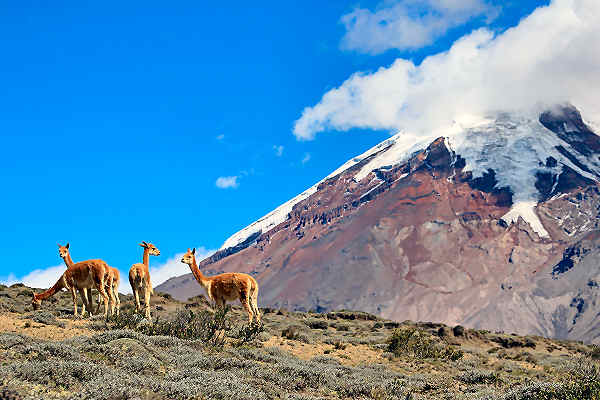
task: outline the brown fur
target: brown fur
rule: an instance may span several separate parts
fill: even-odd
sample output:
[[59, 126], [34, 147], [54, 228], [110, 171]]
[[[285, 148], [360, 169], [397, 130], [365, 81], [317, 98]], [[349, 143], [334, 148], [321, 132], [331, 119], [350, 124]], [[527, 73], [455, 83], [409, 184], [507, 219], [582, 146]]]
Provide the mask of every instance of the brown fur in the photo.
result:
[[139, 245], [144, 248], [143, 259], [143, 263], [134, 264], [129, 271], [129, 280], [133, 293], [137, 312], [141, 312], [140, 297], [143, 297], [144, 301], [146, 318], [151, 322], [150, 309], [150, 295], [153, 294], [153, 289], [151, 283], [149, 271], [149, 255], [160, 256], [160, 251], [153, 245], [144, 241]]
[[[109, 266], [109, 273], [107, 277], [105, 290], [109, 296], [111, 314], [115, 315], [115, 307], [116, 309], [116, 314], [119, 315], [120, 304], [120, 300], [118, 296], [118, 290], [120, 279], [120, 275], [118, 270]], [[69, 242], [64, 247], [58, 244], [59, 250], [59, 254], [64, 261], [67, 268], [71, 268], [74, 264], [69, 252]], [[87, 299], [91, 302], [88, 305], [88, 312], [91, 312], [91, 306], [92, 296], [91, 289], [86, 289], [82, 289], [85, 293], [85, 297], [82, 293], [82, 299]], [[98, 304], [95, 313], [98, 314], [102, 300], [102, 296], [99, 292], [98, 297]], [[116, 286], [114, 286], [114, 279], [116, 273]], [[85, 302], [83, 308], [83, 313], [85, 313]]]
[[[118, 291], [120, 283], [120, 273], [118, 269], [109, 266], [109, 272], [107, 281], [105, 289], [109, 295], [110, 299], [111, 309], [111, 314], [119, 316], [120, 312], [120, 300]], [[97, 313], [100, 306], [101, 300], [101, 296], [102, 295], [98, 294], [98, 303], [96, 313]]]
[[210, 277], [204, 276], [197, 266], [194, 247], [193, 251], [189, 249], [180, 261], [189, 265], [194, 276], [200, 285], [205, 288], [208, 296], [219, 307], [225, 307], [226, 302], [239, 299], [242, 305], [248, 314], [250, 324], [254, 319], [260, 323], [260, 313], [257, 306], [258, 290], [258, 283], [252, 276], [242, 273], [225, 273]]
[[104, 261], [97, 259], [73, 263], [68, 251], [69, 245], [64, 246], [59, 246], [59, 252], [67, 265], [67, 269], [53, 287], [42, 293], [38, 294], [33, 293], [32, 305], [34, 309], [39, 309], [43, 300], [52, 296], [57, 292], [64, 288], [71, 291], [74, 304], [74, 315], [78, 317], [77, 302], [77, 290], [81, 295], [83, 300], [82, 313], [82, 317], [85, 313], [87, 304], [88, 312], [91, 312], [91, 299], [89, 295], [91, 289], [94, 288], [98, 290], [104, 302], [104, 312], [105, 318], [108, 314], [108, 295], [105, 290], [109, 267]]

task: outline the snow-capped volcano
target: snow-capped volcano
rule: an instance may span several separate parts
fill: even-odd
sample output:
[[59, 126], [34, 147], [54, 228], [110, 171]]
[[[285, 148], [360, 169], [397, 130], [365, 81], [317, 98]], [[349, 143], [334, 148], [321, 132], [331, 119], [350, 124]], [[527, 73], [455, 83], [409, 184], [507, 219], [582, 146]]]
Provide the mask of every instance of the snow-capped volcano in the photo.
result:
[[[591, 130], [573, 106], [563, 106], [538, 114], [501, 113], [487, 118], [462, 118], [449, 128], [426, 137], [401, 132], [351, 160], [312, 187], [228, 239], [222, 249], [198, 264], [207, 274], [238, 271], [253, 274], [261, 286], [260, 305], [304, 310], [359, 309], [399, 320], [437, 321], [495, 330], [600, 341], [600, 318], [591, 306], [600, 300], [600, 137]], [[155, 289], [182, 299], [202, 292], [188, 275], [171, 279]]]
[[[368, 162], [353, 175], [354, 181], [361, 182], [376, 171], [390, 169], [404, 162], [417, 152], [423, 150], [438, 137], [442, 137], [449, 151], [459, 160], [464, 160], [463, 172], [471, 172], [473, 179], [483, 178], [493, 170], [495, 180], [494, 188], [508, 188], [512, 194], [512, 209], [501, 218], [509, 224], [515, 222], [520, 217], [530, 224], [533, 230], [542, 237], [550, 236], [535, 212], [536, 204], [550, 195], [561, 194], [557, 189], [563, 171], [573, 171], [582, 177], [595, 181], [600, 177], [600, 158], [596, 147], [600, 141], [591, 131], [584, 123], [577, 110], [571, 106], [562, 106], [538, 115], [531, 113], [501, 113], [493, 117], [481, 118], [465, 117], [447, 129], [425, 136], [419, 136], [404, 132], [397, 134], [347, 162], [316, 184], [227, 239], [220, 250], [239, 245], [249, 238], [268, 231], [286, 220], [295, 205], [316, 193], [320, 184], [369, 158]], [[553, 181], [550, 193], [540, 193], [539, 182], [540, 176], [547, 177]]]

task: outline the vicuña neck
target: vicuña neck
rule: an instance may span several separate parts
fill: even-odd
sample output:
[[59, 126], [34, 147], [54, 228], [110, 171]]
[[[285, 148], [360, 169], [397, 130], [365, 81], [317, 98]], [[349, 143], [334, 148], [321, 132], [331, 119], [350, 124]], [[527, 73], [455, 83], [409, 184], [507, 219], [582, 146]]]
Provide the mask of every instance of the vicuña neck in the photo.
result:
[[145, 247], [144, 249], [143, 256], [143, 264], [147, 267], [145, 268], [149, 268], [149, 249]]
[[63, 278], [61, 275], [61, 278], [50, 288], [44, 292], [40, 293], [37, 297], [38, 299], [43, 300], [48, 298], [52, 296], [57, 292], [61, 290], [64, 286], [63, 282]]
[[74, 263], [69, 253], [67, 253], [67, 254], [63, 259], [67, 267], [67, 268], [71, 268]]
[[195, 259], [194, 257], [192, 264], [189, 265], [192, 272], [195, 278], [201, 286], [206, 286], [210, 280], [210, 278], [203, 275], [203, 274], [199, 268], [198, 267]]

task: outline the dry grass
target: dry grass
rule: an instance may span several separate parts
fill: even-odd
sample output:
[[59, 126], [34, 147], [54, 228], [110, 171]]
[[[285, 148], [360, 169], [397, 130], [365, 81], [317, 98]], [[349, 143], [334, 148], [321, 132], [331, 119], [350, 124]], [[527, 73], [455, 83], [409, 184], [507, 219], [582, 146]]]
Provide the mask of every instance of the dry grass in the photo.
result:
[[[264, 331], [242, 329], [247, 318], [238, 306], [225, 316], [222, 334], [225, 340], [217, 346], [205, 332], [214, 316], [207, 302], [201, 296], [182, 303], [158, 294], [152, 300], [157, 319], [152, 328], [130, 313], [132, 299], [123, 295], [123, 318], [105, 321], [100, 317], [73, 321], [69, 295], [60, 294], [54, 302], [45, 303], [42, 312], [32, 313], [28, 306], [27, 288], [17, 286], [0, 290], [0, 393], [8, 393], [2, 398], [89, 399], [340, 399], [477, 399], [483, 400], [570, 399], [600, 399], [597, 347], [536, 337], [523, 337], [449, 327], [438, 324], [399, 323], [379, 319], [369, 314], [343, 311], [324, 314], [300, 313], [263, 309]], [[395, 332], [413, 332], [403, 351], [390, 351]], [[460, 349], [463, 358], [452, 360], [431, 350], [431, 345], [437, 349], [448, 347]]]

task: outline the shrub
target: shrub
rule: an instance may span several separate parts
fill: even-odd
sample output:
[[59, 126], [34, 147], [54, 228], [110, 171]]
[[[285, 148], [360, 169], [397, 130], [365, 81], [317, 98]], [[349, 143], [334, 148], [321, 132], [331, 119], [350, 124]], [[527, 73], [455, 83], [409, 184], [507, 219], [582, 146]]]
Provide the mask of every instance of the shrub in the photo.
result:
[[463, 352], [451, 346], [445, 345], [441, 343], [437, 343], [431, 336], [414, 328], [409, 328], [405, 329], [396, 329], [387, 340], [388, 348], [388, 352], [394, 353], [396, 356], [407, 355], [422, 359], [431, 358], [447, 359], [455, 361], [463, 357]]
[[591, 345], [591, 347], [588, 353], [588, 356], [595, 360], [600, 359], [600, 346], [598, 345]]
[[10, 332], [0, 333], [0, 349], [8, 349], [13, 347], [19, 345], [30, 343], [33, 341], [30, 337], [22, 334]]
[[47, 325], [52, 325], [57, 326], [61, 328], [65, 328], [65, 323], [57, 320], [55, 315], [48, 311], [42, 310], [37, 310], [39, 311], [34, 311], [20, 318], [26, 319], [30, 319], [35, 322]]
[[464, 372], [458, 375], [457, 378], [461, 382], [469, 384], [490, 384], [494, 383], [498, 381], [498, 376], [496, 372], [492, 371], [483, 370], [477, 369], [473, 369]]
[[195, 312], [188, 310], [180, 310], [170, 319], [163, 319], [157, 318], [152, 324], [145, 320], [140, 314], [121, 312], [119, 316], [110, 316], [108, 322], [105, 327], [109, 329], [131, 329], [146, 335], [153, 336], [168, 336], [185, 339], [199, 340], [207, 344], [219, 347], [223, 345], [225, 341], [225, 336], [224, 332], [232, 330], [226, 315], [229, 309], [230, 308], [218, 309], [214, 314], [208, 311]]
[[282, 332], [281, 336], [286, 338], [290, 340], [298, 340], [301, 334], [301, 329], [300, 327], [295, 325], [291, 325], [286, 328], [283, 329]]
[[334, 326], [337, 331], [349, 331], [350, 329], [350, 325], [345, 323], [338, 323], [334, 325]]
[[459, 336], [464, 336], [465, 332], [464, 326], [458, 325], [453, 328], [453, 332], [454, 336], [461, 337]]
[[378, 321], [374, 323], [371, 329], [373, 331], [380, 329], [384, 327], [384, 324], [382, 322]]
[[312, 318], [305, 321], [306, 325], [310, 327], [312, 329], [326, 329], [328, 328], [328, 324], [326, 320], [320, 319]]
[[263, 323], [251, 323], [247, 325], [242, 325], [238, 330], [234, 332], [232, 336], [235, 340], [233, 344], [235, 346], [240, 346], [254, 341], [258, 339], [261, 333], [263, 333], [265, 329]]

